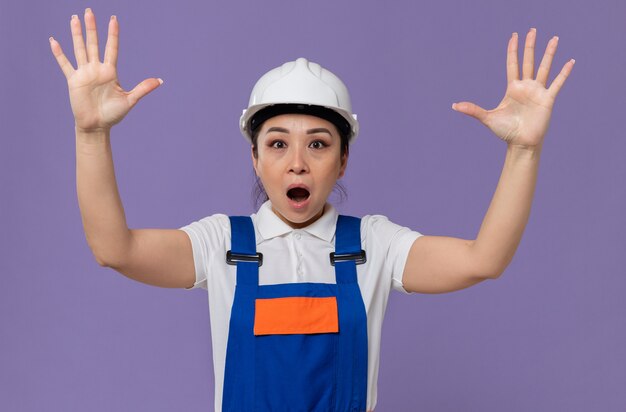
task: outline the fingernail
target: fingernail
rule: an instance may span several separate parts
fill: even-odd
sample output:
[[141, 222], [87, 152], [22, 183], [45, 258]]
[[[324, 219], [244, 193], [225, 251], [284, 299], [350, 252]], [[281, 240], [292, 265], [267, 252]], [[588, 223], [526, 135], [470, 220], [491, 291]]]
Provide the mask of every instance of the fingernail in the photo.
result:
[[164, 83], [162, 79], [160, 78], [157, 79], [161, 85], [162, 84]]
[[452, 109], [456, 110], [455, 105], [457, 104], [455, 103], [452, 104]]
[[91, 8], [86, 8], [85, 13], [92, 13], [92, 12]]
[[574, 65], [576, 61], [574, 60], [576, 59], [571, 59], [571, 60]]
[[71, 20], [78, 18], [79, 17], [75, 14], [71, 16]]
[[519, 34], [517, 32], [512, 32], [514, 33], [511, 35], [516, 36]]
[[54, 40], [52, 36], [49, 37], [49, 42], [52, 42]]
[[114, 15], [112, 15], [111, 18], [111, 20], [116, 20], [116, 16]]
[[559, 39], [559, 37], [558, 36], [554, 36], [554, 37], [556, 40], [557, 42]]

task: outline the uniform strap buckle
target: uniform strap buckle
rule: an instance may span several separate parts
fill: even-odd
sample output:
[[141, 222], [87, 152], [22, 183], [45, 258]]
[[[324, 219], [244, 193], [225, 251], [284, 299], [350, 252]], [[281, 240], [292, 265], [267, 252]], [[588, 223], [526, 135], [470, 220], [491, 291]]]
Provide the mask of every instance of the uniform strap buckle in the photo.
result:
[[366, 262], [366, 253], [362, 248], [360, 252], [352, 253], [344, 253], [338, 254], [334, 252], [330, 252], [330, 261], [332, 266], [335, 266], [335, 262], [354, 260], [356, 264], [362, 264]]
[[263, 260], [263, 253], [257, 253], [253, 255], [233, 253], [229, 249], [226, 254], [226, 260], [227, 264], [232, 265], [237, 265], [237, 262], [258, 262], [258, 267], [262, 266]]

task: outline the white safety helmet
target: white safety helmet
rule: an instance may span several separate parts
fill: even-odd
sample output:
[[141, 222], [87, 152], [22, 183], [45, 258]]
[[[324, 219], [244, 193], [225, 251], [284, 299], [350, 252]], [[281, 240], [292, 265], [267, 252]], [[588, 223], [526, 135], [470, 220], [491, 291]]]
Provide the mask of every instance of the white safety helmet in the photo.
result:
[[263, 75], [256, 83], [250, 96], [248, 108], [244, 110], [240, 118], [240, 129], [244, 137], [251, 143], [253, 131], [269, 118], [280, 114], [291, 113], [300, 113], [314, 115], [329, 121], [335, 125], [339, 131], [348, 137], [348, 141], [352, 144], [358, 134], [359, 128], [356, 114], [351, 113], [351, 104], [348, 89], [338, 77], [318, 64], [311, 62], [304, 58], [299, 58], [295, 61], [287, 62]]

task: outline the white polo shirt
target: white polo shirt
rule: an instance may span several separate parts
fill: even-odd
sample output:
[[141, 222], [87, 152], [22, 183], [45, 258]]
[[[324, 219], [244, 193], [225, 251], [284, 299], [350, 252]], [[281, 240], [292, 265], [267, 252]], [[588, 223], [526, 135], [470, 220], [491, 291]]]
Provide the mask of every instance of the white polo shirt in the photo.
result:
[[[326, 203], [324, 214], [312, 224], [302, 229], [294, 229], [282, 221], [271, 209], [271, 203], [268, 199], [256, 214], [251, 215], [255, 231], [257, 251], [264, 255], [263, 265], [259, 269], [259, 281], [260, 285], [305, 282], [336, 284], [334, 267], [330, 264], [329, 254], [334, 251], [335, 231], [338, 212], [330, 203]], [[367, 410], [373, 410], [376, 404], [381, 330], [389, 294], [392, 288], [408, 295], [402, 284], [402, 276], [406, 260], [412, 244], [421, 234], [393, 223], [381, 215], [367, 215], [361, 218], [361, 244], [367, 255], [366, 264], [357, 265], [357, 278], [367, 315], [368, 359]], [[189, 290], [200, 288], [208, 290], [215, 382], [215, 411], [221, 411], [223, 384], [230, 317], [236, 283], [236, 266], [226, 264], [225, 255], [231, 244], [230, 221], [226, 214], [214, 214], [180, 228], [188, 234], [192, 244], [196, 275], [196, 283]]]

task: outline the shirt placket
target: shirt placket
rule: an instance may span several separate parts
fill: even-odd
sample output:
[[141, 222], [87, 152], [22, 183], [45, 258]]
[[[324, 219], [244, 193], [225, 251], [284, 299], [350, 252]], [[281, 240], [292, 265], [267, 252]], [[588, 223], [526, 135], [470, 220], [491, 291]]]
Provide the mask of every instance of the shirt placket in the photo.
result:
[[296, 256], [296, 272], [298, 279], [302, 279], [304, 275], [303, 268], [303, 257], [302, 253], [303, 245], [302, 246], [303, 240], [303, 236], [301, 231], [295, 230], [293, 235], [294, 241], [294, 248]]

